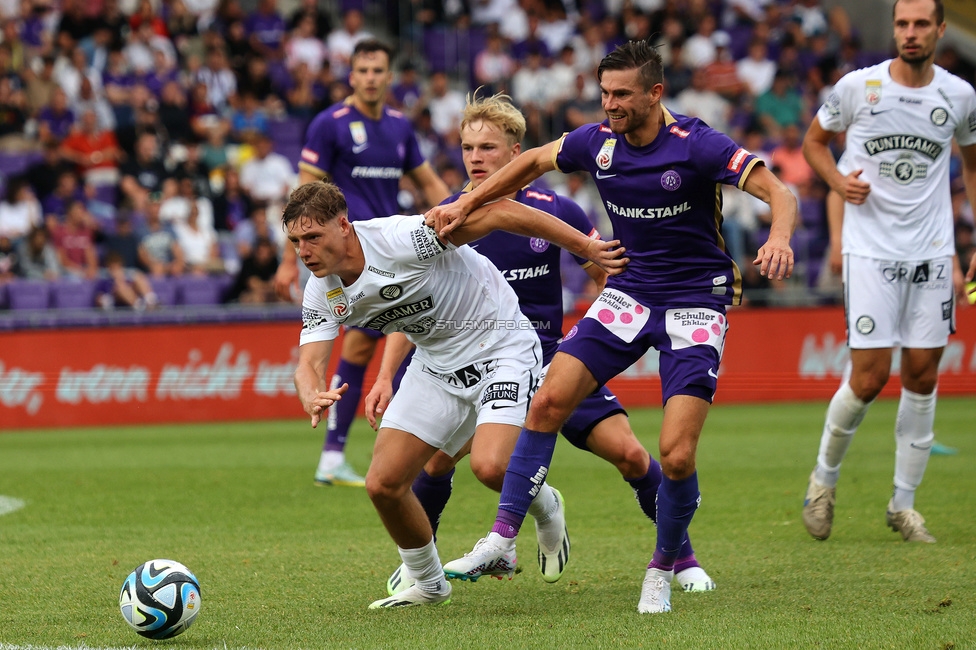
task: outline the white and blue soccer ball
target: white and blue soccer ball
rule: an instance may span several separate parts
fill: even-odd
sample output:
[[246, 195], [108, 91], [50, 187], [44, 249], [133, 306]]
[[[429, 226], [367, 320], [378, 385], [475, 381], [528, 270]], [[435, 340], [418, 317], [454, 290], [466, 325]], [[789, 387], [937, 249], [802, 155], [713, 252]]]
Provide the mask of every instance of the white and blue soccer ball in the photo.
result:
[[182, 564], [168, 559], [155, 559], [138, 566], [126, 579], [121, 589], [119, 603], [123, 618], [138, 634], [151, 639], [165, 639], [181, 634], [193, 623], [199, 613], [201, 605], [201, 592], [199, 582], [192, 572]]

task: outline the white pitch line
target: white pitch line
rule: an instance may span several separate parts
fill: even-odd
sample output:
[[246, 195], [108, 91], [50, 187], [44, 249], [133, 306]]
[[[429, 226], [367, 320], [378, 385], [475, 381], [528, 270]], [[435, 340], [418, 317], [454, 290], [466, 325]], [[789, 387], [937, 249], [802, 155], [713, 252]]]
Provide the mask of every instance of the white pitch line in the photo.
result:
[[[0, 516], [11, 513], [20, 509], [26, 505], [26, 502], [20, 499], [8, 496], [0, 495]], [[3, 645], [0, 645], [0, 649], [2, 649]]]

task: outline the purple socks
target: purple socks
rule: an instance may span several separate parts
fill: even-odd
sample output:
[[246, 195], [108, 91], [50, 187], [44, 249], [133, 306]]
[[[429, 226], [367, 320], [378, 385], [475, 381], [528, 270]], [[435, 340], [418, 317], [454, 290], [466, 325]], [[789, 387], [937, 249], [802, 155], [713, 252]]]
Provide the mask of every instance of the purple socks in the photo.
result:
[[413, 483], [412, 490], [420, 502], [431, 524], [435, 540], [440, 518], [452, 493], [454, 471], [453, 467], [448, 474], [432, 478], [423, 468]]
[[[664, 570], [674, 570], [683, 542], [687, 540], [687, 530], [700, 500], [697, 472], [685, 479], [676, 481], [663, 476], [658, 492], [657, 524], [658, 528], [657, 543], [653, 558], [648, 567]], [[695, 565], [687, 564], [687, 558], [682, 557], [684, 568]]]
[[[658, 490], [663, 478], [663, 474], [659, 462], [651, 456], [648, 471], [644, 476], [637, 479], [625, 479], [631, 486], [639, 505], [646, 516], [656, 523], [657, 514], [656, 510]], [[686, 532], [675, 563], [675, 572], [695, 566], [700, 566], [695, 557], [694, 552], [689, 536]]]
[[515, 538], [527, 513], [529, 505], [537, 494], [548, 472], [557, 438], [557, 434], [535, 431], [523, 428], [520, 434], [507, 469], [499, 501], [499, 508], [492, 531], [506, 538]]
[[323, 451], [343, 451], [350, 427], [357, 414], [360, 400], [366, 367], [352, 364], [340, 358], [339, 364], [333, 377], [333, 385], [340, 386], [344, 383], [348, 383], [349, 387], [346, 393], [342, 395], [342, 399], [337, 402], [329, 409], [327, 423], [327, 432]]

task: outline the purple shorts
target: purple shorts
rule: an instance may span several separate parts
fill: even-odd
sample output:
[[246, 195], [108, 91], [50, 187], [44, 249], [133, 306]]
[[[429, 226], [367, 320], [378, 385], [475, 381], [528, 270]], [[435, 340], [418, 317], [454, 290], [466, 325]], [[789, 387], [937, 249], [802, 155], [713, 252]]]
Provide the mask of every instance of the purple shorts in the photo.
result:
[[674, 307], [646, 307], [619, 290], [608, 288], [597, 298], [584, 317], [565, 336], [558, 349], [580, 360], [590, 370], [600, 387], [639, 360], [649, 348], [654, 347], [660, 353], [659, 372], [662, 383], [662, 405], [675, 395], [690, 395], [712, 402], [728, 325], [724, 308], [688, 306]]
[[374, 340], [378, 340], [384, 337], [386, 335], [381, 331], [377, 330], [368, 328], [364, 328], [356, 326], [344, 326], [346, 330], [355, 330], [365, 335]]

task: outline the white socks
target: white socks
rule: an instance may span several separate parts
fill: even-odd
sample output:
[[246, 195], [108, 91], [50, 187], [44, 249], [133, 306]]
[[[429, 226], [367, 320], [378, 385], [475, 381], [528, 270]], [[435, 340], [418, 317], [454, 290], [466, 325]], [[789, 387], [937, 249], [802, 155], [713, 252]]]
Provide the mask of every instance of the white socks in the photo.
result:
[[436, 550], [433, 538], [425, 547], [414, 549], [397, 548], [409, 575], [415, 579], [418, 587], [423, 591], [434, 594], [442, 593], [447, 590], [446, 580], [444, 576], [443, 568]]
[[933, 428], [935, 416], [936, 390], [928, 395], [917, 394], [902, 388], [895, 428], [896, 452], [894, 483], [893, 510], [898, 511], [914, 508], [914, 499], [915, 491], [923, 478], [934, 438]]
[[344, 452], [342, 451], [322, 451], [317, 469], [319, 473], [325, 473], [339, 466], [345, 461]]
[[863, 402], [854, 393], [849, 384], [845, 382], [834, 395], [828, 407], [827, 413], [815, 470], [815, 479], [818, 484], [828, 487], [835, 487], [839, 476], [840, 465], [848, 449], [854, 434], [867, 412], [870, 403]]
[[528, 514], [534, 517], [539, 524], [545, 523], [555, 513], [558, 506], [557, 498], [547, 483], [543, 483], [543, 485], [536, 496], [530, 503], [528, 509]]

